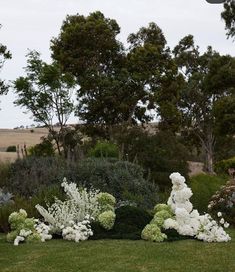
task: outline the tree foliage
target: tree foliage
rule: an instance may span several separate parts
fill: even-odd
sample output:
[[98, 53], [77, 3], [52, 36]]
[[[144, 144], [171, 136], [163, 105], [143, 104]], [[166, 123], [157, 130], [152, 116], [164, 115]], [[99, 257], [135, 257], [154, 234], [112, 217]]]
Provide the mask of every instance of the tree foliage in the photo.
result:
[[[147, 27], [143, 27], [136, 33], [130, 34], [128, 38], [129, 47], [125, 49], [122, 43], [117, 39], [120, 29], [116, 21], [105, 17], [101, 12], [95, 12], [86, 17], [80, 15], [68, 16], [64, 22], [61, 29], [60, 35], [52, 40], [52, 55], [54, 59], [60, 63], [64, 70], [73, 73], [76, 77], [80, 87], [78, 94], [79, 105], [77, 109], [77, 115], [89, 125], [102, 127], [107, 130], [109, 135], [112, 135], [112, 129], [113, 125], [122, 124], [132, 124], [138, 122], [149, 122], [152, 118], [149, 110], [157, 108], [155, 104], [159, 102], [161, 115], [171, 116], [177, 116], [176, 107], [172, 106], [176, 104], [177, 92], [177, 79], [178, 74], [177, 69], [172, 60], [169, 48], [167, 46], [166, 41], [161, 29], [154, 23], [150, 23]], [[164, 105], [162, 98], [168, 90], [168, 106]]]
[[[19, 106], [26, 108], [32, 115], [35, 121], [43, 125], [48, 129], [51, 136], [56, 142], [59, 153], [61, 153], [60, 146], [60, 142], [63, 142], [63, 132], [70, 115], [73, 112], [72, 91], [76, 85], [73, 76], [68, 73], [62, 73], [60, 66], [56, 63], [48, 64], [42, 61], [38, 52], [34, 51], [30, 51], [27, 56], [28, 57], [26, 69], [26, 77], [20, 77], [14, 81], [14, 86], [17, 97], [14, 103]], [[57, 131], [55, 129], [54, 123], [58, 123], [59, 128]]]
[[232, 0], [226, 0], [224, 4], [224, 10], [221, 15], [222, 18], [225, 22], [225, 28], [227, 31], [227, 37], [230, 38], [234, 38], [235, 34], [235, 2]]
[[204, 152], [206, 157], [205, 161], [207, 170], [212, 173], [213, 171], [213, 159], [217, 133], [216, 128], [220, 119], [216, 119], [216, 114], [215, 103], [221, 103], [221, 99], [227, 99], [226, 96], [233, 95], [234, 77], [235, 79], [234, 59], [230, 56], [222, 56], [218, 53], [214, 51], [209, 46], [205, 53], [200, 54], [199, 47], [194, 44], [193, 36], [190, 35], [183, 38], [175, 48], [174, 50], [175, 58], [181, 72], [185, 79], [185, 85], [183, 89], [182, 87], [180, 108], [182, 112], [183, 120], [183, 125], [182, 129], [188, 131], [186, 132], [192, 136], [197, 138]]
[[[7, 48], [6, 46], [1, 43], [0, 44], [0, 72], [4, 64], [7, 59], [11, 59], [12, 56], [10, 52]], [[5, 80], [0, 79], [0, 95], [6, 93], [8, 89], [8, 85], [3, 81]], [[1, 28], [1, 23], [0, 25], [0, 30]]]

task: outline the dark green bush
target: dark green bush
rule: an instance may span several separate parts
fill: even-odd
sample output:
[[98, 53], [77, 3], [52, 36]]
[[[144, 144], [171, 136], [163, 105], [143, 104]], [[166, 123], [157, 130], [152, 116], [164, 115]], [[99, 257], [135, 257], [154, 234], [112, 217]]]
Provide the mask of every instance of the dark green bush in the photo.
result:
[[10, 163], [8, 162], [2, 162], [1, 160], [0, 165], [0, 187], [5, 187], [8, 182], [10, 171]]
[[235, 170], [235, 157], [225, 160], [222, 160], [216, 163], [215, 166], [215, 171], [220, 174], [228, 174], [228, 169], [230, 168], [234, 168]]
[[47, 157], [54, 156], [55, 154], [54, 146], [53, 145], [51, 141], [47, 139], [42, 139], [44, 140], [40, 143], [33, 146], [29, 148], [29, 155], [34, 156], [43, 157]]
[[6, 152], [16, 152], [16, 146], [14, 145], [12, 146], [8, 146], [6, 150]]
[[96, 157], [98, 158], [103, 157], [107, 158], [108, 157], [118, 158], [119, 154], [118, 146], [113, 143], [106, 141], [101, 142], [100, 140], [94, 147], [95, 148], [90, 149], [89, 153], [88, 153], [90, 157]]
[[23, 159], [19, 159], [12, 163], [10, 167], [8, 179], [7, 183], [5, 184], [5, 188], [12, 193], [27, 197], [32, 196], [37, 193], [43, 188], [50, 185], [55, 184], [60, 184], [65, 176], [66, 174], [66, 163], [63, 159], [59, 158], [49, 157], [32, 157], [30, 156]]
[[87, 187], [91, 187], [91, 186], [104, 192], [107, 192], [111, 194], [116, 197], [117, 201], [125, 201], [127, 200], [134, 203], [138, 206], [147, 209], [152, 208], [155, 203], [158, 202], [157, 186], [153, 183], [143, 178], [143, 169], [139, 166], [133, 163], [125, 161], [120, 161], [116, 159], [94, 158], [89, 158], [84, 160], [79, 163], [76, 169], [76, 175], [75, 179], [67, 175], [68, 179], [78, 183], [80, 185]]
[[188, 166], [187, 161], [189, 154], [187, 148], [180, 142], [180, 138], [176, 136], [169, 132], [158, 132], [154, 135], [150, 135], [142, 130], [143, 129], [137, 127], [129, 130], [125, 133], [120, 134], [116, 136], [119, 144], [122, 148], [124, 156], [127, 157], [131, 161], [135, 161], [144, 168], [145, 172], [145, 177], [150, 176], [160, 188], [163, 191], [171, 186], [169, 175], [173, 172], [179, 172], [183, 175], [187, 177], [188, 171]]
[[191, 202], [193, 203], [195, 209], [198, 209], [199, 213], [207, 212], [208, 208], [209, 201], [212, 196], [220, 187], [221, 186], [225, 184], [227, 180], [226, 177], [214, 176], [207, 175], [203, 174], [199, 174], [201, 175], [194, 176], [190, 179], [189, 184], [192, 190], [193, 194], [191, 198]]
[[127, 239], [136, 240], [141, 239], [141, 233], [144, 227], [151, 221], [152, 217], [149, 213], [142, 209], [136, 207], [130, 206], [123, 206], [115, 210], [116, 216], [115, 223], [113, 229], [108, 231], [104, 229], [97, 223], [92, 223], [92, 228], [95, 234], [90, 239]]

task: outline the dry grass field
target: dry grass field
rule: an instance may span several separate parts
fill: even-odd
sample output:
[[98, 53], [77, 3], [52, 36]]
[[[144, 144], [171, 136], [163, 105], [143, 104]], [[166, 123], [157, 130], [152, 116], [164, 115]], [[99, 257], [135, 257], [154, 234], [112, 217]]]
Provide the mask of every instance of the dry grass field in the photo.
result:
[[29, 129], [0, 129], [0, 161], [13, 161], [17, 158], [17, 154], [15, 153], [5, 152], [8, 146], [19, 145], [20, 148], [24, 146], [25, 143], [27, 147], [29, 147], [39, 143], [40, 143], [41, 136], [42, 137], [47, 135], [47, 129], [43, 128], [34, 128], [33, 130]]

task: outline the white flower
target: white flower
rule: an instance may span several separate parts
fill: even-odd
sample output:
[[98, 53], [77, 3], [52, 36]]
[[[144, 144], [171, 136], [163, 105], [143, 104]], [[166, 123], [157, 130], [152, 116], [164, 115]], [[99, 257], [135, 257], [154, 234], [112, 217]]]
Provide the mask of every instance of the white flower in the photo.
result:
[[225, 223], [225, 220], [222, 218], [221, 217], [220, 223], [223, 224]]
[[229, 223], [225, 222], [224, 225], [225, 228], [227, 228], [231, 225]]
[[222, 215], [221, 211], [220, 213], [219, 211], [217, 214], [218, 217], [221, 217]]

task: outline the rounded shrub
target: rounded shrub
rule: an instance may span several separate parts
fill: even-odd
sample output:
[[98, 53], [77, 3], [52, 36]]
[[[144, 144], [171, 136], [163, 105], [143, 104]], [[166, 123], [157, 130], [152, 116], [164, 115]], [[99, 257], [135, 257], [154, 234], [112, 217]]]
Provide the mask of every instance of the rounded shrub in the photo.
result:
[[118, 147], [116, 144], [106, 141], [100, 141], [91, 149], [90, 149], [89, 153], [88, 153], [90, 157], [109, 157], [118, 158], [119, 156], [119, 152]]
[[76, 183], [85, 187], [92, 187], [98, 189], [103, 192], [106, 192], [113, 195], [116, 199], [118, 204], [123, 201], [127, 201], [145, 209], [151, 209], [156, 202], [158, 202], [158, 187], [153, 183], [145, 179], [142, 167], [136, 164], [125, 161], [120, 161], [116, 159], [98, 158], [89, 158], [84, 160], [79, 163], [76, 169], [76, 177], [73, 181], [69, 176], [68, 179]]
[[194, 176], [190, 178], [190, 183], [189, 183], [193, 193], [193, 196], [191, 197], [191, 201], [195, 209], [196, 209], [201, 213], [207, 212], [208, 208], [208, 204], [212, 196], [221, 186], [225, 184], [227, 179], [224, 177], [207, 175], [205, 174], [199, 174], [201, 175]]
[[90, 239], [127, 239], [136, 240], [141, 239], [141, 233], [143, 229], [153, 217], [146, 211], [142, 209], [136, 207], [130, 206], [123, 206], [115, 210], [116, 216], [115, 224], [112, 229], [108, 231], [103, 229], [100, 225], [96, 223], [92, 223], [92, 228], [94, 231], [94, 235]]
[[220, 187], [220, 188], [211, 198], [208, 207], [210, 213], [216, 218], [219, 211], [220, 212], [222, 213], [222, 217], [229, 223], [234, 226], [235, 226], [235, 182], [233, 181], [234, 182], [229, 182], [225, 185]]
[[235, 157], [225, 160], [222, 160], [216, 163], [215, 165], [215, 169], [216, 173], [221, 174], [228, 174], [229, 167], [230, 168], [234, 168], [235, 170]]
[[6, 150], [6, 152], [16, 152], [16, 146], [14, 145], [10, 146], [8, 146]]

